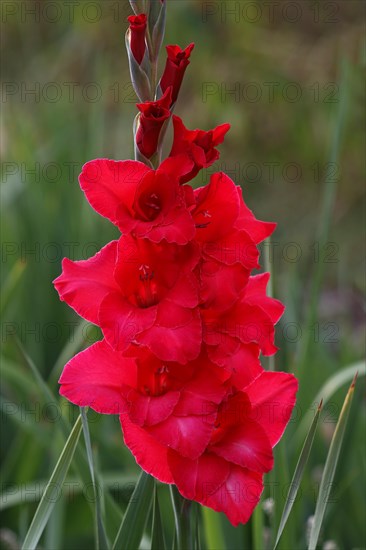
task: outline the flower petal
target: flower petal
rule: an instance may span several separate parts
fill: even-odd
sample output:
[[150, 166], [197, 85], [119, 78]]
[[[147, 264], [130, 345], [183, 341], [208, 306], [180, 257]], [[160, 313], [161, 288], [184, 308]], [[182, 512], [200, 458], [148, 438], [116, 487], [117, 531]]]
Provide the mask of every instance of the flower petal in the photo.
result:
[[169, 467], [167, 456], [167, 448], [146, 432], [146, 430], [132, 423], [127, 414], [122, 414], [120, 418], [123, 434], [125, 444], [131, 451], [140, 467], [146, 472], [152, 475], [162, 482], [172, 484], [174, 480]]
[[231, 427], [219, 441], [209, 447], [212, 452], [233, 463], [256, 472], [267, 472], [271, 470], [273, 466], [273, 459], [272, 448], [265, 431], [257, 422], [246, 419], [242, 424]]
[[275, 446], [281, 437], [290, 418], [296, 399], [296, 394], [298, 387], [298, 380], [291, 374], [280, 372], [264, 372], [249, 385], [244, 389], [249, 398], [252, 406], [250, 417], [263, 427], [267, 435], [272, 446]]
[[207, 414], [184, 416], [178, 416], [172, 415], [163, 422], [147, 427], [146, 430], [160, 442], [170, 448], [174, 449], [182, 456], [194, 459], [201, 455], [207, 446], [210, 440], [216, 415], [212, 413]]
[[65, 366], [59, 381], [61, 385], [60, 394], [78, 406], [89, 406], [96, 411], [103, 414], [120, 414], [126, 410], [127, 405], [122, 393], [122, 388], [125, 381], [125, 373], [128, 369], [133, 368], [134, 360], [123, 356], [114, 350], [104, 340], [94, 344], [71, 359]]
[[280, 319], [285, 309], [283, 305], [280, 301], [267, 296], [266, 291], [267, 285], [270, 278], [270, 273], [263, 273], [261, 274], [250, 277], [245, 290], [245, 301], [250, 304], [260, 306], [271, 319], [274, 324]]
[[228, 266], [213, 260], [207, 260], [202, 263], [200, 275], [201, 283], [200, 294], [205, 308], [210, 308], [223, 311], [231, 307], [238, 298], [249, 278], [249, 272], [240, 265]]
[[255, 343], [259, 345], [263, 355], [273, 355], [278, 349], [274, 344], [274, 327], [270, 317], [260, 306], [249, 304], [242, 300], [236, 303], [225, 315], [221, 327], [222, 332], [240, 340], [244, 344]]
[[196, 500], [204, 504], [210, 494], [215, 493], [223, 484], [226, 480], [230, 472], [230, 466], [228, 462], [213, 454], [205, 453], [193, 461], [180, 455], [172, 450], [168, 450], [168, 463], [179, 492], [186, 498], [190, 500]]
[[240, 523], [244, 524], [249, 520], [255, 507], [258, 503], [263, 489], [263, 475], [232, 464], [230, 466], [230, 472], [224, 483], [214, 493], [208, 494], [202, 503], [210, 507], [219, 512], [224, 512], [232, 524], [236, 526]]
[[239, 196], [240, 206], [240, 212], [235, 224], [236, 229], [242, 229], [248, 232], [248, 233], [256, 244], [258, 244], [272, 234], [276, 227], [277, 223], [268, 222], [264, 222], [256, 219], [253, 213], [244, 202], [241, 188], [237, 186], [237, 191]]
[[161, 422], [171, 415], [180, 397], [180, 391], [171, 391], [159, 396], [152, 396], [144, 395], [132, 389], [127, 397], [128, 402], [130, 403], [129, 414], [131, 421], [141, 426], [147, 426], [156, 424]]
[[171, 177], [176, 180], [190, 172], [194, 165], [194, 162], [190, 158], [188, 154], [181, 153], [175, 156], [166, 158], [160, 165], [157, 170], [157, 174], [161, 171], [167, 173]]
[[98, 213], [112, 221], [115, 225], [119, 226], [118, 213], [118, 208], [120, 204], [124, 204], [128, 207], [132, 207], [135, 194], [135, 189], [144, 176], [150, 169], [144, 163], [129, 160], [125, 161], [117, 161], [106, 159], [96, 159], [85, 164], [79, 177], [79, 182], [81, 187], [85, 194], [87, 199], [91, 205]]
[[202, 325], [198, 308], [194, 310], [183, 308], [167, 300], [158, 308], [158, 315], [155, 324], [137, 336], [137, 341], [147, 347], [163, 361], [175, 361], [184, 364], [191, 360], [195, 359], [199, 356], [202, 340]]
[[196, 361], [191, 363], [194, 369], [194, 375], [183, 387], [181, 391], [181, 397], [173, 413], [180, 416], [196, 414], [202, 416], [202, 421], [207, 422], [206, 415], [210, 415], [214, 412], [216, 418], [217, 406], [222, 400], [227, 391], [225, 382], [229, 377], [229, 373], [222, 368], [218, 367], [201, 354]]
[[231, 378], [232, 382], [237, 389], [242, 390], [263, 372], [263, 369], [260, 362], [259, 357], [260, 352], [258, 344], [251, 343], [247, 344], [241, 344], [238, 350], [232, 355], [228, 359], [224, 366], [232, 371], [232, 376]]
[[170, 243], [176, 243], [182, 245], [186, 244], [194, 238], [196, 232], [193, 220], [191, 215], [185, 206], [179, 205], [179, 206], [170, 210], [165, 216], [160, 226], [153, 227], [146, 237], [154, 242], [158, 243], [165, 239]]
[[203, 250], [205, 254], [221, 263], [232, 266], [236, 264], [240, 264], [245, 268], [249, 270], [260, 267], [258, 262], [259, 252], [256, 245], [250, 236], [246, 231], [234, 229], [223, 238], [213, 242], [208, 242], [203, 245]]
[[65, 258], [62, 263], [63, 271], [61, 275], [54, 280], [55, 287], [59, 294], [61, 300], [65, 301], [81, 316], [94, 324], [98, 324], [98, 314], [100, 305], [105, 296], [110, 292], [118, 289], [118, 286], [113, 276], [115, 266], [117, 251], [117, 241], [113, 241], [104, 247], [94, 256], [88, 260], [74, 261]]
[[150, 328], [153, 324], [156, 318], [157, 310], [156, 306], [145, 308], [141, 308], [131, 305], [120, 293], [114, 292], [107, 295], [101, 303], [99, 314], [99, 324], [107, 341], [115, 350], [122, 351], [126, 350], [129, 345], [136, 340], [137, 336], [143, 331]]
[[197, 240], [205, 242], [215, 242], [224, 237], [227, 233], [231, 231], [239, 213], [239, 199], [236, 187], [233, 181], [225, 173], [221, 172], [213, 174], [208, 185], [200, 188], [195, 191], [197, 205], [195, 209], [192, 213], [197, 229]]

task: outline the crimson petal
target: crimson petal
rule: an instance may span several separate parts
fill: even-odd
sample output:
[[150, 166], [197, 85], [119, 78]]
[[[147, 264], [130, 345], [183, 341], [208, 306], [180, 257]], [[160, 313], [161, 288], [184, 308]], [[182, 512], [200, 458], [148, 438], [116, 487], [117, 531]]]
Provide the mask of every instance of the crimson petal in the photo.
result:
[[216, 511], [225, 513], [232, 524], [236, 526], [240, 523], [246, 523], [250, 518], [255, 507], [258, 503], [263, 489], [263, 475], [232, 464], [230, 466], [230, 472], [225, 482], [220, 486], [218, 490], [211, 494], [208, 494], [202, 503], [212, 508]]
[[250, 385], [245, 388], [245, 392], [248, 396], [252, 405], [251, 414], [251, 418], [260, 424], [266, 432], [272, 447], [278, 442], [281, 437], [290, 418], [296, 399], [296, 394], [298, 387], [298, 380], [291, 374], [280, 372], [271, 372], [263, 371], [261, 375], [254, 380]]
[[119, 226], [118, 211], [120, 204], [124, 204], [128, 207], [132, 207], [136, 188], [144, 176], [150, 169], [144, 163], [129, 160], [125, 161], [117, 161], [106, 159], [96, 159], [85, 164], [79, 177], [79, 183], [86, 196], [87, 200], [98, 213], [112, 221], [115, 225]]
[[123, 356], [112, 350], [104, 340], [94, 344], [71, 359], [65, 366], [59, 381], [61, 385], [60, 394], [78, 406], [89, 406], [98, 412], [104, 414], [120, 414], [128, 408], [122, 393], [122, 387], [125, 382], [126, 372], [134, 366], [134, 360]]
[[113, 274], [115, 266], [117, 251], [117, 241], [112, 241], [103, 248], [94, 256], [88, 260], [72, 261], [65, 257], [62, 263], [63, 271], [61, 275], [54, 280], [55, 287], [59, 294], [61, 300], [66, 302], [81, 316], [87, 320], [95, 324], [99, 323], [98, 314], [100, 305], [105, 296], [110, 292], [118, 289], [118, 285], [114, 279]]
[[142, 428], [132, 423], [127, 414], [121, 414], [120, 419], [125, 444], [131, 451], [140, 467], [146, 472], [154, 476], [161, 482], [171, 484], [174, 480], [168, 463], [167, 452], [167, 447], [161, 444]]

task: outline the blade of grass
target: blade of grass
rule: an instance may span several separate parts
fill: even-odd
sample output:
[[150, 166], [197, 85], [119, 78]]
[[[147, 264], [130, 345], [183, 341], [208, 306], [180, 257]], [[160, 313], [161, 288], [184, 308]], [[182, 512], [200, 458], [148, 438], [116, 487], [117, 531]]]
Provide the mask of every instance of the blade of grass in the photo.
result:
[[[18, 338], [17, 340], [17, 344], [25, 362], [32, 372], [38, 384], [46, 403], [54, 403], [56, 407], [60, 406], [49, 387], [42, 377], [37, 367], [28, 355]], [[116, 531], [121, 521], [121, 512], [110, 493], [105, 492], [106, 518], [112, 528]], [[79, 475], [85, 486], [89, 486], [91, 479], [89, 471], [87, 458], [83, 449], [79, 448], [76, 451], [74, 464]], [[61, 414], [60, 419], [60, 423], [55, 424], [62, 430], [64, 437], [67, 437], [70, 430], [70, 423]], [[99, 476], [96, 476], [96, 483], [101, 484]]]
[[157, 489], [157, 483], [155, 480], [154, 485], [154, 499], [153, 506], [152, 529], [152, 533], [151, 550], [165, 550], [166, 547], [164, 537], [163, 527], [162, 527], [160, 511]]
[[64, 547], [63, 541], [63, 537], [65, 530], [65, 513], [66, 503], [62, 494], [60, 498], [56, 503], [53, 512], [50, 517], [45, 529], [44, 543], [44, 547], [49, 549], [56, 550], [62, 550]]
[[[274, 467], [269, 476], [270, 481], [273, 483], [274, 507], [274, 511], [271, 517], [272, 537], [272, 544], [274, 541], [275, 531], [280, 522], [282, 505], [284, 499], [283, 488], [290, 486], [290, 479], [288, 459], [288, 449], [286, 443], [288, 435], [286, 433], [284, 437], [275, 449], [275, 454]], [[289, 527], [283, 535], [280, 548], [284, 550], [295, 547], [295, 539], [294, 526], [290, 525]]]
[[191, 510], [192, 502], [182, 497], [177, 489], [174, 485], [170, 485], [170, 492], [175, 521], [175, 532], [176, 550], [191, 550], [193, 547], [193, 542], [191, 518]]
[[321, 402], [311, 424], [298, 459], [286, 499], [277, 534], [274, 550], [278, 544], [296, 498], [297, 494], [311, 450], [315, 434], [322, 406], [322, 402]]
[[[43, 492], [47, 484], [47, 480], [43, 479], [20, 485], [13, 482], [3, 483], [3, 491], [0, 495], [0, 511], [4, 510], [11, 507], [21, 505], [25, 502], [34, 502], [40, 499]], [[136, 483], [136, 478], [122, 475], [118, 472], [110, 472], [103, 475], [102, 481], [103, 487], [114, 487], [117, 485], [124, 486]], [[84, 486], [80, 479], [75, 477], [67, 477], [64, 483], [64, 487], [63, 492], [66, 497], [82, 493], [84, 489]]]
[[32, 550], [36, 548], [45, 527], [54, 507], [60, 491], [71, 463], [74, 453], [78, 443], [82, 427], [81, 416], [76, 421], [57, 463], [43, 494], [33, 519], [22, 546], [22, 550]]
[[262, 550], [264, 546], [263, 527], [263, 512], [261, 500], [254, 510], [252, 517], [252, 526], [253, 546], [253, 550]]
[[92, 480], [95, 504], [95, 508], [94, 512], [95, 518], [95, 523], [96, 545], [97, 550], [109, 550], [109, 544], [104, 526], [102, 515], [102, 505], [101, 490], [98, 484], [96, 484], [95, 472], [93, 456], [91, 445], [90, 435], [87, 417], [87, 409], [84, 407], [80, 407], [83, 429], [90, 472]]
[[218, 548], [225, 550], [226, 546], [222, 528], [220, 523], [218, 514], [212, 510], [206, 507], [202, 507], [203, 515], [203, 519], [204, 529], [206, 541], [207, 550], [214, 550]]
[[150, 475], [142, 471], [138, 482], [132, 495], [119, 530], [113, 545], [113, 550], [135, 550], [139, 547], [145, 528], [153, 498], [154, 480]]
[[201, 508], [200, 504], [196, 502], [192, 502], [192, 508], [193, 518], [192, 522], [193, 548], [195, 550], [201, 550], [201, 541], [200, 536], [201, 528], [200, 530], [201, 522]]
[[[313, 403], [319, 403], [321, 399], [324, 406], [334, 394], [337, 391], [345, 384], [350, 382], [357, 373], [358, 377], [366, 375], [366, 365], [364, 361], [361, 361], [342, 369], [329, 378], [321, 388], [315, 398]], [[307, 426], [309, 424], [312, 411], [308, 409], [298, 428], [294, 434], [294, 443], [298, 444], [300, 440], [304, 438]]]
[[353, 396], [357, 375], [356, 374], [347, 393], [332, 439], [326, 461], [320, 485], [315, 512], [309, 539], [308, 550], [315, 550], [316, 548], [329, 496], [329, 491], [332, 485], [339, 457], [346, 428]]
[[20, 340], [17, 336], [15, 338], [16, 344], [26, 364], [30, 369], [34, 376], [40, 390], [41, 390], [46, 402], [55, 403], [58, 407], [58, 403], [52, 392], [40, 373], [38, 369], [33, 361], [27, 353]]

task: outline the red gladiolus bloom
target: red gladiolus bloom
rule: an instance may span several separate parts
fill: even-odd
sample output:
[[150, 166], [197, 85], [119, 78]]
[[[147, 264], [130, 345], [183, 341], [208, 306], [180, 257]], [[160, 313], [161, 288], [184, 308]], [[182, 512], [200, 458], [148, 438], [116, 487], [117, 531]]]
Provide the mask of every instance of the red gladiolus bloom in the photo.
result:
[[280, 439], [288, 422], [295, 403], [295, 397], [298, 385], [294, 376], [285, 372], [263, 372], [241, 391], [232, 388], [217, 409], [216, 421], [209, 441], [204, 452], [194, 459], [188, 457], [160, 440], [144, 428], [133, 423], [127, 413], [120, 416], [125, 443], [131, 450], [140, 466], [163, 482], [174, 483], [184, 497], [195, 500], [218, 511], [223, 511], [234, 526], [247, 522], [259, 500], [263, 489], [263, 473], [268, 472], [273, 466], [273, 458], [272, 449]]
[[66, 366], [60, 379], [60, 393], [79, 406], [89, 406], [98, 412], [109, 414], [119, 413], [125, 442], [142, 468], [164, 482], [175, 483], [183, 496], [195, 500], [216, 510], [225, 512], [233, 525], [246, 522], [259, 500], [263, 487], [263, 474], [273, 467], [272, 449], [279, 440], [289, 420], [295, 401], [297, 382], [292, 374], [261, 371], [238, 391], [227, 373], [210, 362], [204, 354], [184, 367], [174, 362], [162, 362], [144, 348], [137, 349], [137, 357], [127, 357], [112, 348], [103, 340], [75, 356]]
[[137, 104], [140, 114], [136, 136], [136, 143], [139, 150], [148, 160], [157, 152], [160, 133], [164, 124], [169, 118], [171, 115], [170, 110], [172, 89], [170, 87], [166, 89], [164, 94], [159, 100]]
[[195, 233], [195, 225], [189, 210], [194, 199], [190, 188], [180, 187], [179, 182], [180, 175], [186, 173], [192, 168], [192, 163], [187, 156], [181, 155], [163, 162], [156, 171], [137, 161], [116, 161], [105, 159], [98, 159], [86, 163], [79, 178], [80, 185], [92, 207], [99, 213], [112, 221], [124, 233], [130, 233], [137, 237], [144, 237], [155, 242], [159, 242], [163, 239], [181, 244], [185, 244], [193, 238]]
[[147, 24], [147, 19], [146, 15], [142, 13], [138, 15], [132, 15], [127, 18], [130, 24], [130, 45], [132, 53], [137, 63], [140, 65], [144, 56], [146, 49], [146, 44], [145, 40]]
[[130, 422], [165, 445], [170, 447], [184, 456], [195, 459], [204, 452], [211, 439], [215, 426], [217, 409], [227, 392], [225, 382], [229, 375], [213, 364], [202, 354], [199, 359], [189, 363], [183, 368], [181, 364], [170, 361], [162, 361], [143, 348], [131, 351], [138, 357], [127, 357], [121, 353], [113, 350], [105, 341], [101, 341], [75, 356], [66, 366], [60, 379], [61, 394], [77, 405], [84, 406], [88, 405], [98, 412], [106, 414], [126, 414]]
[[177, 45], [170, 45], [166, 46], [167, 54], [166, 66], [160, 82], [160, 86], [163, 93], [171, 86], [172, 88], [172, 105], [176, 102], [183, 79], [186, 69], [190, 63], [189, 59], [194, 46], [192, 42], [189, 46], [183, 50]]
[[181, 183], [185, 183], [194, 178], [201, 169], [210, 166], [218, 159], [220, 155], [216, 147], [223, 142], [225, 135], [230, 128], [230, 124], [223, 124], [207, 132], [199, 129], [193, 130], [188, 130], [184, 125], [181, 119], [177, 116], [173, 116], [174, 134], [174, 139], [171, 151], [169, 156], [174, 156], [183, 153], [188, 153], [194, 162], [194, 166], [190, 173], [181, 177]]
[[76, 262], [65, 259], [63, 263], [63, 272], [54, 282], [61, 299], [65, 301], [81, 315], [100, 326], [108, 343], [116, 350], [125, 351], [130, 344], [144, 345], [163, 360], [171, 360], [183, 363], [196, 358], [199, 354], [202, 341], [201, 321], [198, 306], [198, 293], [196, 276], [193, 272], [198, 262], [198, 250], [193, 243], [183, 246], [165, 243], [155, 244], [143, 239], [137, 240], [127, 235], [105, 247], [95, 256], [89, 260]]

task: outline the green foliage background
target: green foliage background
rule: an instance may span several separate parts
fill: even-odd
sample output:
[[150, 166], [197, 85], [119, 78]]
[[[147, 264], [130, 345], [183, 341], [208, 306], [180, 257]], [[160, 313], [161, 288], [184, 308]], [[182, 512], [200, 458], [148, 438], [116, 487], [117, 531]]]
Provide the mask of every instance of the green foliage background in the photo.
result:
[[[304, 419], [324, 381], [364, 357], [364, 244], [362, 237], [365, 191], [364, 39], [365, 13], [363, 1], [307, 2], [281, 2], [270, 3], [252, 2], [213, 2], [168, 0], [166, 43], [196, 44], [176, 110], [188, 127], [208, 129], [227, 121], [233, 126], [221, 148], [221, 159], [214, 168], [226, 170], [243, 188], [245, 199], [258, 218], [279, 222], [271, 244], [262, 248], [274, 277], [274, 294], [288, 306], [277, 332], [276, 369], [295, 373], [300, 379], [299, 403], [277, 453], [277, 469], [268, 477], [265, 498], [275, 497], [275, 516], [263, 512], [266, 538], [269, 542], [282, 510], [287, 489], [304, 436]], [[62, 256], [84, 259], [117, 235], [116, 228], [91, 210], [78, 186], [77, 177], [83, 163], [95, 157], [133, 158], [132, 123], [136, 112], [124, 46], [125, 18], [130, 12], [127, 1], [76, 2], [71, 20], [65, 2], [2, 2], [2, 82], [1, 152], [2, 306], [2, 476], [3, 508], [0, 536], [4, 548], [17, 548], [29, 525], [44, 481], [48, 479], [64, 443], [59, 428], [61, 413], [72, 421], [79, 412], [60, 399], [60, 411], [48, 406], [18, 346], [20, 340], [57, 397], [57, 380], [63, 365], [71, 355], [100, 337], [96, 328], [84, 326], [70, 308], [60, 302], [50, 282], [59, 274]], [[366, 416], [360, 378], [325, 520], [321, 548], [331, 539], [339, 549], [365, 548], [364, 455]], [[314, 512], [316, 495], [329, 444], [347, 386], [333, 394], [323, 413], [302, 487], [282, 543], [282, 549], [305, 548], [308, 519]], [[117, 419], [89, 412], [91, 434], [97, 469], [123, 512], [139, 471], [123, 443]], [[93, 521], [90, 506], [91, 492], [72, 484], [78, 473], [70, 471], [69, 485], [59, 498], [42, 542], [42, 548], [90, 548], [93, 543]], [[218, 516], [229, 549], [254, 547], [250, 524], [233, 530], [224, 517]], [[172, 515], [167, 488], [159, 487], [163, 525], [172, 537]], [[197, 186], [207, 182], [208, 174], [197, 176]], [[57, 4], [59, 11], [44, 11], [47, 4]], [[40, 10], [39, 20], [30, 13], [31, 7]]]

